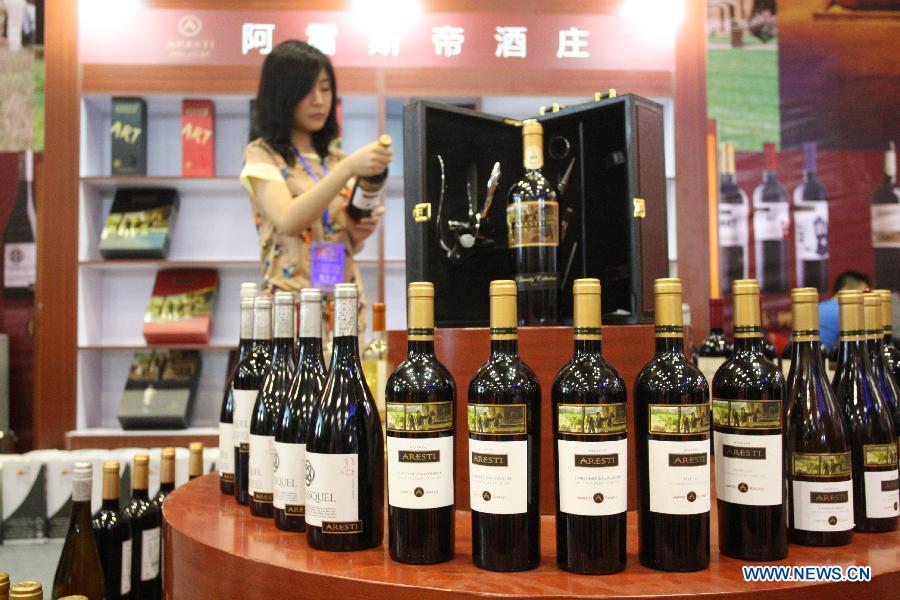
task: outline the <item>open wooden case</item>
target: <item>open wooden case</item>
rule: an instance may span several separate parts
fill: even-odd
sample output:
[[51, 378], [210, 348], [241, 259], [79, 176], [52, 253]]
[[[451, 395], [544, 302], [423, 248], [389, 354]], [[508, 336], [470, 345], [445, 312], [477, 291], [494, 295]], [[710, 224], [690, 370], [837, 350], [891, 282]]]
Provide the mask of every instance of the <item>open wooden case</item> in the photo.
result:
[[[582, 277], [598, 277], [602, 283], [602, 305], [605, 323], [635, 323], [652, 321], [653, 280], [667, 275], [667, 248], [663, 109], [659, 104], [628, 93], [570, 107], [535, 117], [544, 127], [544, 174], [555, 186], [565, 180], [564, 191], [559, 195], [560, 241], [557, 257], [560, 286], [557, 321], [572, 323], [572, 281]], [[487, 326], [489, 318], [489, 282], [494, 279], [513, 279], [515, 269], [507, 246], [506, 211], [508, 190], [523, 174], [521, 121], [424, 100], [412, 100], [404, 109], [404, 161], [407, 281], [432, 281], [435, 286], [435, 324], [440, 327]], [[501, 174], [491, 203], [485, 212], [489, 180], [495, 163], [499, 163]]]

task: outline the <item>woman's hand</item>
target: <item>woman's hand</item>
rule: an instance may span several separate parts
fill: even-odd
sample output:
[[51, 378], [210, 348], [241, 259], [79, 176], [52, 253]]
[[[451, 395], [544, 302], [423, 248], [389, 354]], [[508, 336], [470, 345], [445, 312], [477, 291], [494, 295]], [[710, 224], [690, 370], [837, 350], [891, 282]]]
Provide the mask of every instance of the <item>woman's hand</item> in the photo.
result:
[[373, 233], [380, 221], [383, 215], [385, 210], [384, 206], [379, 206], [373, 209], [372, 216], [356, 221], [348, 217], [347, 222], [347, 232], [354, 246], [358, 246]]
[[393, 155], [391, 148], [383, 146], [377, 141], [363, 147], [346, 157], [343, 161], [349, 169], [352, 176], [359, 177], [369, 177], [382, 173], [387, 167]]

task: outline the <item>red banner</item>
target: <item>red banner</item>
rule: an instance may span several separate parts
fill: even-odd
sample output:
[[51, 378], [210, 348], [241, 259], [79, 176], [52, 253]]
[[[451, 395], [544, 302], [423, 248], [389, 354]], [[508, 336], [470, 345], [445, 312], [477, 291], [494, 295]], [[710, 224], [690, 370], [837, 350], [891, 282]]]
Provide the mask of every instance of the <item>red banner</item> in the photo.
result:
[[674, 31], [662, 31], [635, 17], [611, 15], [587, 16], [428, 13], [405, 16], [373, 13], [306, 11], [195, 10], [148, 8], [118, 2], [104, 4], [105, 10], [82, 8], [79, 20], [79, 59], [81, 63], [105, 64], [204, 64], [231, 65], [260, 64], [273, 46], [286, 39], [304, 39], [331, 56], [336, 66], [371, 67], [478, 67], [672, 71], [674, 67]]

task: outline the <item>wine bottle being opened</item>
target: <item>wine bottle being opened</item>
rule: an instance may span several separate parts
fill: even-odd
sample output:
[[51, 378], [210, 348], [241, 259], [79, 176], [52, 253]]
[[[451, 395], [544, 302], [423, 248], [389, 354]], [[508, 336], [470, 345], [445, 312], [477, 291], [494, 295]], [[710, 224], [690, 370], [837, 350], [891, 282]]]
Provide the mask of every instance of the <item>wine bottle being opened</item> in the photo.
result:
[[322, 550], [360, 550], [381, 545], [383, 537], [384, 445], [381, 426], [374, 400], [365, 380], [360, 362], [358, 338], [358, 291], [355, 284], [337, 284], [335, 288], [334, 344], [328, 378], [319, 401], [313, 408], [306, 451], [306, 532], [309, 545]]
[[[388, 168], [375, 176], [363, 177], [358, 177], [350, 201], [347, 207], [347, 213], [349, 217], [357, 221], [371, 216], [372, 212], [378, 205], [383, 204], [385, 183], [388, 175]], [[383, 133], [378, 139], [378, 143], [388, 149], [392, 143], [392, 137]]]
[[454, 526], [455, 421], [456, 391], [455, 381], [449, 371], [434, 355], [434, 285], [428, 282], [409, 283], [407, 309], [408, 355], [387, 380], [387, 453], [389, 533], [389, 548], [392, 559], [408, 564], [430, 564], [452, 560], [455, 551]]
[[518, 291], [518, 321], [520, 325], [545, 325], [555, 323], [558, 281], [557, 260], [557, 250], [559, 243], [559, 207], [555, 189], [542, 173], [543, 159], [543, 129], [541, 124], [533, 120], [528, 120], [522, 125], [524, 164], [525, 172], [522, 178], [510, 188], [507, 210], [508, 246], [513, 255], [516, 271], [515, 279]]

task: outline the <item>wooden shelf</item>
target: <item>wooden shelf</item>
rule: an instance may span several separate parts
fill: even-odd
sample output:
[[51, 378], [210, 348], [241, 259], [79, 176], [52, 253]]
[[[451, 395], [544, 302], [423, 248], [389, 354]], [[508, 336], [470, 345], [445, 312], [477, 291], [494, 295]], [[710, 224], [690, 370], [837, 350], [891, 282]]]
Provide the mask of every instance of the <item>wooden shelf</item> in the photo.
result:
[[[127, 186], [138, 187], [176, 187], [180, 192], [201, 193], [222, 193], [229, 197], [233, 196], [247, 199], [237, 175], [232, 176], [219, 176], [206, 178], [174, 176], [89, 176], [81, 178], [82, 184], [105, 193], [114, 193], [116, 189]], [[240, 195], [235, 193], [240, 191]]]
[[124, 447], [144, 447], [187, 446], [190, 442], [199, 441], [207, 447], [218, 446], [218, 429], [214, 427], [192, 427], [182, 430], [125, 430], [118, 428], [93, 428], [66, 432], [66, 445], [68, 449], [98, 448], [109, 449]]
[[[827, 600], [896, 597], [900, 576], [897, 554], [900, 532], [854, 535], [852, 544], [837, 549], [791, 545], [787, 559], [765, 564], [790, 565], [871, 566], [872, 582], [746, 582], [741, 569], [747, 562], [719, 554], [717, 507], [713, 502], [710, 523], [711, 561], [708, 569], [687, 573], [669, 573], [644, 567], [638, 561], [638, 521], [636, 512], [627, 513], [627, 564], [624, 572], [606, 576], [579, 575], [560, 570], [556, 565], [554, 516], [541, 516], [541, 564], [534, 570], [518, 573], [488, 572], [472, 565], [471, 512], [456, 510], [456, 557], [448, 562], [430, 566], [408, 565], [391, 561], [385, 545], [358, 552], [324, 552], [309, 548], [305, 535], [277, 530], [271, 520], [251, 516], [250, 511], [219, 491], [216, 472], [179, 486], [167, 499], [164, 510], [167, 523], [164, 577], [166, 597], [201, 599], [240, 597], [248, 600], [279, 597], [288, 589], [302, 589], [306, 599], [323, 600], [336, 598], [477, 600], [486, 598], [605, 599], [727, 598], [731, 600], [758, 600], [806, 597]], [[385, 542], [388, 521], [385, 517]]]

